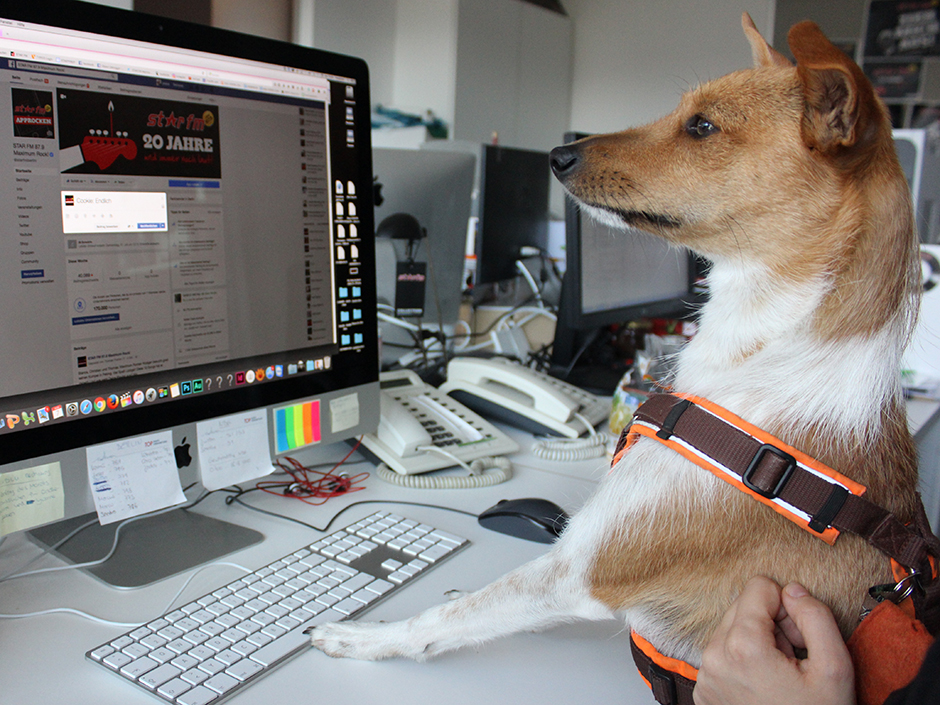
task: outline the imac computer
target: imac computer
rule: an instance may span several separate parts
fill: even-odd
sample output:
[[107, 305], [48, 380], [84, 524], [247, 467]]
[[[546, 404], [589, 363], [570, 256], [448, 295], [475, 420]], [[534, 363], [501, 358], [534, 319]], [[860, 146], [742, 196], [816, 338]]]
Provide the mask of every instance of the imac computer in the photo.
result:
[[485, 144], [481, 153], [480, 177], [478, 203], [478, 231], [476, 237], [477, 266], [475, 284], [484, 284], [513, 279], [519, 274], [516, 263], [523, 254], [523, 248], [529, 247], [545, 253], [548, 245], [549, 211], [551, 173], [548, 154], [544, 152]]
[[[601, 327], [648, 317], [684, 318], [693, 313], [695, 305], [703, 300], [697, 284], [705, 265], [688, 251], [674, 247], [654, 235], [636, 229], [618, 230], [600, 223], [582, 211], [570, 195], [566, 200], [566, 270], [563, 278], [561, 301], [552, 353], [552, 367], [554, 372], [566, 378], [577, 363], [579, 355]], [[578, 133], [566, 133], [565, 143], [587, 136]]]
[[[375, 221], [377, 228], [390, 216], [401, 213], [413, 215], [427, 235], [416, 246], [415, 261], [426, 264], [426, 276], [422, 325], [431, 329], [442, 329], [448, 335], [452, 334], [458, 317], [463, 292], [467, 233], [471, 210], [476, 157], [468, 153], [425, 150], [378, 148], [372, 150], [376, 188]], [[406, 260], [407, 240], [376, 238], [377, 258], [377, 293], [379, 305], [385, 304], [390, 314], [396, 306], [396, 264]], [[411, 334], [399, 327], [380, 320], [383, 348], [383, 364], [395, 361], [415, 345]]]
[[[72, 561], [94, 553], [95, 536], [115, 526], [115, 519], [185, 502], [182, 490], [195, 482], [211, 489], [266, 474], [276, 456], [310, 453], [377, 428], [379, 404], [368, 67], [357, 59], [245, 35], [79, 2], [10, 0], [0, 7], [0, 223], [0, 289], [5, 303], [0, 314], [0, 422], [0, 534], [31, 529], [37, 540], [52, 544], [89, 517], [100, 521], [58, 549]], [[258, 539], [234, 525], [178, 510], [129, 526], [118, 547], [137, 542], [138, 561], [97, 576], [121, 585], [141, 584], [185, 568], [186, 557], [196, 564]]]

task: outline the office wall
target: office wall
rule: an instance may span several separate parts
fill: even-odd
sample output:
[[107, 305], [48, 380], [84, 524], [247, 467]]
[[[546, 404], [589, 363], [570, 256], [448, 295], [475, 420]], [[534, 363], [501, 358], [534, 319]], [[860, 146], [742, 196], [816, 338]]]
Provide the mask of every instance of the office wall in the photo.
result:
[[809, 19], [817, 23], [826, 35], [833, 39], [859, 39], [861, 35], [865, 11], [867, 4], [866, 0], [839, 0], [835, 2], [821, 2], [817, 0], [777, 0], [773, 46], [786, 55], [791, 57], [786, 40], [787, 33], [792, 25], [800, 21]]
[[765, 37], [773, 37], [774, 0], [658, 0], [654, 2], [618, 2], [614, 0], [564, 0], [564, 4], [573, 20], [575, 34], [572, 86], [571, 127], [576, 130], [590, 132], [617, 130], [651, 121], [674, 108], [681, 93], [696, 84], [751, 64], [750, 50], [740, 27], [741, 12], [748, 11]]
[[518, 0], [459, 0], [454, 136], [458, 139], [487, 143], [495, 132], [501, 144], [545, 151], [556, 145], [566, 129], [570, 102], [573, 28], [570, 18]]
[[396, 2], [394, 61], [392, 80], [392, 106], [415, 114], [430, 109], [449, 125], [453, 125], [456, 87], [458, 7], [456, 2], [439, 0], [409, 0]]
[[289, 42], [291, 35], [292, 10], [290, 0], [265, 0], [261, 2], [254, 0], [211, 0], [212, 25], [219, 27]]
[[393, 105], [393, 85], [397, 3], [393, 0], [315, 0], [314, 11], [314, 46], [318, 48], [361, 57], [369, 64], [373, 103]]

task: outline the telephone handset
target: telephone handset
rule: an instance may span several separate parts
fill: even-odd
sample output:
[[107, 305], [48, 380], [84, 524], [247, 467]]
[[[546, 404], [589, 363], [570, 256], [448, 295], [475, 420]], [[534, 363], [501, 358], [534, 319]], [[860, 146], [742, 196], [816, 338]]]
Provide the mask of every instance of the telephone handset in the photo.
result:
[[380, 374], [380, 398], [381, 410], [379, 426], [376, 433], [364, 435], [362, 445], [392, 470], [402, 475], [410, 475], [458, 465], [457, 459], [466, 463], [482, 458], [513, 453], [519, 450], [518, 444], [472, 411], [423, 382], [418, 375], [409, 370], [397, 370]]
[[503, 421], [533, 433], [576, 438], [591, 431], [583, 421], [589, 422], [592, 428], [608, 417], [610, 410], [609, 402], [577, 387], [503, 358], [490, 358], [460, 357], [450, 361], [447, 372], [447, 381], [439, 389], [470, 408], [485, 416]]

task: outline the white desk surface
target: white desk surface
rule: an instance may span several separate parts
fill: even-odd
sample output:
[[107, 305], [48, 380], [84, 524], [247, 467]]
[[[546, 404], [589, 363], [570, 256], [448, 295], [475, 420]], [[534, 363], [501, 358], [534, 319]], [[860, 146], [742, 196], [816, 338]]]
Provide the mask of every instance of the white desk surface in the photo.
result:
[[[370, 663], [330, 658], [314, 650], [304, 652], [229, 700], [234, 705], [253, 703], [351, 703], [479, 705], [486, 702], [540, 705], [562, 702], [617, 702], [623, 705], [653, 705], [654, 700], [633, 665], [628, 638], [621, 622], [575, 623], [535, 634], [521, 634], [445, 655], [424, 663], [396, 660]], [[43, 703], [121, 705], [163, 702], [84, 658], [86, 651], [128, 630], [100, 625], [76, 616], [61, 614], [0, 622], [0, 700], [6, 705]], [[537, 460], [530, 454], [531, 435], [507, 428], [523, 449], [514, 459], [515, 475], [509, 482], [489, 488], [458, 491], [405, 490], [383, 483], [374, 473], [366, 482], [367, 489], [318, 507], [255, 492], [246, 501], [320, 526], [353, 501], [382, 499], [424, 502], [479, 512], [505, 498], [533, 496], [551, 499], [570, 512], [580, 507], [609, 468], [605, 458], [569, 464]], [[443, 600], [448, 589], [474, 590], [545, 551], [548, 547], [482, 529], [471, 517], [441, 510], [390, 504], [353, 507], [334, 524], [332, 531], [380, 509], [388, 509], [466, 537], [473, 545], [365, 614], [363, 620], [402, 620]], [[115, 590], [76, 570], [17, 580], [0, 585], [0, 613], [27, 613], [55, 607], [72, 607], [115, 621], [144, 622], [159, 616], [185, 579], [181, 575], [132, 592]], [[222, 559], [255, 569], [317, 539], [321, 534], [295, 524], [225, 504], [219, 493], [199, 506], [198, 511], [257, 529], [265, 535], [265, 541]], [[175, 605], [183, 604], [242, 575], [235, 568], [215, 567], [200, 574]], [[39, 552], [22, 534], [13, 534], [0, 547], [0, 574], [10, 572]], [[915, 432], [938, 411], [935, 401], [911, 410], [910, 425]], [[58, 564], [56, 558], [45, 558], [34, 568]], [[372, 469], [367, 463], [353, 468]]]
[[[479, 705], [489, 701], [523, 705], [581, 701], [618, 702], [624, 705], [651, 705], [655, 702], [634, 668], [627, 637], [619, 621], [565, 625], [539, 634], [522, 634], [442, 656], [424, 663], [396, 660], [372, 663], [332, 659], [314, 650], [306, 651], [226, 702], [234, 703], [356, 703]], [[0, 700], [6, 705], [45, 703], [115, 705], [163, 702], [84, 658], [86, 651], [128, 630], [96, 624], [77, 616], [60, 614], [0, 622]], [[333, 526], [338, 529], [383, 507], [469, 538], [473, 545], [365, 614], [365, 620], [401, 620], [444, 600], [444, 593], [450, 589], [474, 590], [543, 552], [548, 547], [482, 529], [472, 518], [446, 511], [399, 505], [366, 505], [350, 509]], [[386, 484], [373, 474], [366, 482], [367, 489], [316, 508], [291, 500], [255, 493], [245, 501], [320, 525], [349, 502], [366, 499], [400, 499], [457, 507], [477, 513], [504, 498], [535, 496], [551, 499], [570, 511], [579, 508], [608, 468], [604, 459], [567, 464], [535, 461], [524, 452], [516, 458], [515, 476], [508, 482], [491, 488], [457, 491], [404, 490]], [[0, 613], [20, 613], [67, 606], [113, 620], [131, 622], [151, 620], [160, 614], [185, 579], [179, 576], [133, 591], [117, 591], [78, 571], [65, 571], [0, 584]], [[199, 511], [261, 530], [267, 540], [223, 559], [254, 569], [317, 539], [320, 533], [233, 505], [225, 506], [219, 493], [199, 505]], [[0, 546], [0, 574], [7, 573], [38, 553], [38, 549], [21, 534], [13, 534]], [[218, 567], [202, 572], [186, 590], [178, 606], [242, 575], [234, 568]], [[526, 451], [531, 441], [522, 433], [512, 432]], [[58, 564], [58, 558], [45, 558], [36, 567]]]

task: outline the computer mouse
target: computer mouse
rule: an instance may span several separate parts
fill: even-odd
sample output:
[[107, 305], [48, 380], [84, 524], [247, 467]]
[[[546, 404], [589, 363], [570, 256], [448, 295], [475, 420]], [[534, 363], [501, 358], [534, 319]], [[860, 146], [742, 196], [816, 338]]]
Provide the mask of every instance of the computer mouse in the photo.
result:
[[556, 540], [569, 520], [568, 514], [559, 506], [548, 500], [536, 498], [520, 498], [522, 499], [502, 500], [477, 516], [479, 524], [485, 528], [523, 539], [549, 544]]

